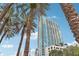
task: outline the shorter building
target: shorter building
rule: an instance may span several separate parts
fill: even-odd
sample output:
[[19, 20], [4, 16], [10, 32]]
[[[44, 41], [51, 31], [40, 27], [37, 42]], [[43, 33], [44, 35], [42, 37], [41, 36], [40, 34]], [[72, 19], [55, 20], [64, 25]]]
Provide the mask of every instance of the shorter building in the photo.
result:
[[49, 56], [49, 52], [52, 50], [59, 50], [64, 51], [62, 50], [67, 47], [63, 46], [59, 46], [61, 45], [55, 46], [57, 45], [52, 45], [50, 46], [45, 48], [45, 56]]

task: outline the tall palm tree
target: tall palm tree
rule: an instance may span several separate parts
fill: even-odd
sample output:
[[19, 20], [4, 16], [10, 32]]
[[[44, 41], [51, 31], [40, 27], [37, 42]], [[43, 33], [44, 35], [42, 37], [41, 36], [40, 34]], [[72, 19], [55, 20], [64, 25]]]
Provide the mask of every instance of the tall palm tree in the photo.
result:
[[34, 21], [27, 20], [26, 31], [26, 42], [24, 52], [24, 56], [28, 56], [30, 44], [30, 40], [31, 32], [34, 31], [34, 30], [36, 26], [36, 23], [35, 25]]
[[72, 31], [75, 37], [75, 39], [79, 44], [79, 16], [75, 10], [71, 3], [62, 3], [60, 4], [63, 11], [66, 17]]
[[[27, 6], [27, 4], [20, 4], [16, 6], [17, 11], [19, 14], [19, 8], [21, 8], [20, 16], [22, 19], [21, 23], [22, 27], [19, 29], [22, 29], [21, 34], [21, 38], [18, 49], [16, 56], [19, 56], [22, 44], [24, 35], [25, 34], [25, 30], [26, 24], [25, 26], [26, 15], [26, 11], [28, 11], [24, 9], [24, 6]], [[22, 18], [22, 16], [23, 16], [23, 17]]]
[[26, 41], [24, 52], [24, 56], [28, 56], [30, 44], [30, 38], [32, 30], [32, 28], [33, 30], [35, 26], [36, 26], [34, 22], [35, 12], [36, 5], [34, 4], [30, 4], [30, 11], [28, 17], [26, 21], [26, 38], [27, 36]]
[[27, 37], [26, 44], [24, 52], [24, 56], [28, 56], [29, 51], [30, 39], [31, 27], [32, 27], [33, 17], [36, 17], [34, 16], [38, 17], [38, 23], [40, 19], [40, 16], [45, 15], [45, 10], [47, 9], [48, 5], [49, 4], [36, 4], [32, 3], [31, 5], [30, 3], [30, 12], [29, 17], [27, 23], [27, 28], [26, 33]]
[[0, 44], [1, 43], [7, 32], [7, 30], [5, 30], [0, 40]]
[[8, 11], [10, 7], [11, 7], [13, 3], [7, 3], [9, 4], [5, 4], [7, 5], [5, 6], [3, 11], [1, 13], [0, 18], [0, 22], [2, 20]]
[[[23, 28], [21, 33], [21, 39], [19, 44], [19, 47], [18, 48], [17, 56], [19, 56], [22, 44], [22, 46], [23, 36], [24, 36], [24, 34], [27, 34], [28, 35], [29, 33], [27, 32], [27, 28], [29, 30], [29, 27], [30, 27], [30, 34], [31, 34], [32, 31], [34, 32], [34, 30], [36, 26], [36, 24], [34, 23], [33, 18], [34, 16], [32, 15], [32, 12], [30, 16], [30, 12], [28, 13], [28, 16], [26, 12], [27, 12], [28, 9], [30, 10], [30, 6], [28, 7], [28, 5], [27, 4], [20, 4], [17, 6], [17, 9], [21, 8], [20, 15], [22, 19], [22, 23], [21, 24], [22, 24], [22, 27]], [[27, 47], [29, 49], [29, 47], [28, 44], [30, 44], [30, 41], [29, 41], [29, 43], [28, 43], [28, 41], [26, 40], [26, 44], [25, 44], [25, 47]], [[31, 24], [31, 26], [27, 26]], [[17, 11], [19, 13], [19, 10]], [[30, 39], [26, 38], [27, 39], [30, 40]], [[27, 53], [27, 52], [24, 52], [24, 53]], [[30, 35], [29, 35], [30, 38]], [[29, 20], [31, 20], [29, 21]], [[22, 12], [21, 12], [22, 11]], [[31, 15], [32, 15], [32, 16]], [[27, 36], [28, 37], [28, 36]], [[28, 46], [28, 47], [27, 46]]]
[[[13, 4], [6, 4], [6, 5], [1, 13], [0, 18], [0, 23], [6, 15], [8, 11], [9, 11], [12, 5]], [[0, 34], [1, 34], [3, 29], [5, 25], [8, 21], [8, 19], [4, 19], [3, 24], [0, 29]]]
[[[19, 25], [19, 22], [17, 22], [18, 20], [17, 20], [17, 16], [16, 15], [14, 15], [14, 11], [13, 8], [11, 8], [8, 11], [5, 16], [3, 21], [4, 21], [4, 24], [3, 23], [1, 29], [0, 29], [2, 32], [1, 33], [3, 33], [3, 34], [1, 34], [3, 36], [1, 37], [0, 44], [2, 41], [3, 39], [6, 35], [7, 37], [13, 37], [14, 36], [14, 34], [18, 33], [17, 29], [19, 28], [17, 26]], [[17, 20], [16, 23], [18, 23], [17, 25], [16, 25], [14, 20]], [[16, 18], [16, 19], [13, 19], [13, 18]], [[8, 20], [6, 21], [6, 20]]]
[[[12, 24], [13, 22], [11, 18], [10, 17], [6, 18], [10, 20], [6, 23], [6, 24], [3, 30], [3, 32], [2, 36], [0, 40], [0, 44], [4, 38], [5, 37], [9, 38], [14, 36], [18, 33], [17, 30], [16, 25]], [[13, 20], [14, 20], [14, 19], [13, 18]]]
[[21, 38], [18, 49], [16, 56], [19, 56], [22, 44], [24, 35], [25, 29], [25, 24], [24, 26], [21, 33]]
[[[33, 32], [36, 26], [35, 21], [34, 23], [34, 18], [36, 15], [38, 10], [42, 16], [42, 13], [43, 15], [44, 10], [45, 9], [41, 8], [42, 5], [40, 4], [41, 5], [39, 9], [38, 7], [37, 9], [37, 4], [28, 4], [31, 6], [29, 8], [30, 12], [28, 13], [27, 14], [28, 17], [26, 17], [26, 15], [24, 16], [27, 18], [24, 18], [25, 21], [23, 22], [25, 22], [22, 28], [24, 29], [22, 29], [22, 33], [21, 36], [22, 34], [20, 42], [18, 49], [17, 56], [18, 56], [20, 51], [23, 39], [24, 33], [25, 32], [27, 33], [25, 33], [27, 38], [26, 39], [25, 49], [24, 52], [24, 56], [27, 56], [29, 51], [30, 41], [30, 37], [32, 30]], [[26, 14], [26, 12], [24, 12], [25, 14]], [[11, 30], [10, 34], [12, 32]], [[10, 36], [8, 35], [7, 35], [8, 37]], [[40, 10], [42, 9], [43, 11]], [[24, 9], [23, 11], [25, 11]], [[45, 7], [45, 8], [46, 8], [47, 7]], [[35, 13], [36, 13], [36, 14], [35, 15]], [[7, 22], [8, 22], [8, 21], [7, 20]], [[17, 26], [16, 25], [16, 27], [17, 27]], [[24, 30], [24, 31], [23, 32], [23, 30]], [[43, 7], [44, 7], [44, 6], [43, 6]]]

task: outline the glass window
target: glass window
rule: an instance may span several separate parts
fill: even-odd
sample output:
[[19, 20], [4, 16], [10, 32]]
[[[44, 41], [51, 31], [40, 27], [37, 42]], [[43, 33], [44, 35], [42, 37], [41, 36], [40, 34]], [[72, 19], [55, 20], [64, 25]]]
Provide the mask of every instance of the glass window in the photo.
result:
[[52, 50], [52, 47], [51, 48]]

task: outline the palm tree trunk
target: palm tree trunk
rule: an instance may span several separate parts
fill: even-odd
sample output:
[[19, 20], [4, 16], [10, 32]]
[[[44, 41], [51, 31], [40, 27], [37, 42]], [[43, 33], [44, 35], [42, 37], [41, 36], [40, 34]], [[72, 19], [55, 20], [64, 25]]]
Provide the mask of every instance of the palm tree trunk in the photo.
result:
[[8, 21], [9, 20], [8, 17], [7, 17], [2, 26], [0, 30], [0, 35], [2, 32], [4, 27]]
[[18, 49], [16, 57], [17, 56], [19, 56], [22, 44], [23, 40], [24, 33], [25, 29], [25, 24], [22, 30], [21, 37], [21, 38]]
[[11, 4], [6, 4], [6, 6], [5, 6], [3, 11], [1, 13], [0, 17], [0, 21], [1, 21], [8, 11], [12, 5], [14, 3], [9, 3]]
[[8, 31], [5, 31], [2, 36], [0, 41], [0, 45], [1, 43], [7, 32]]
[[24, 52], [24, 56], [28, 56], [30, 44], [30, 38], [31, 32], [32, 22], [34, 15], [35, 10], [33, 8], [30, 12], [29, 17], [27, 19], [27, 24], [26, 29], [27, 27], [26, 32], [26, 38], [27, 36], [26, 40]]
[[79, 17], [77, 13], [73, 7], [71, 3], [64, 3], [60, 4], [63, 11], [65, 15], [70, 26], [70, 28], [72, 31], [75, 37], [75, 39], [79, 44]]
[[24, 52], [24, 56], [28, 56], [29, 52], [30, 40], [30, 33], [31, 35], [30, 30], [27, 30], [27, 37], [25, 47]]
[[28, 20], [27, 28], [26, 33], [26, 38], [27, 36], [26, 41], [24, 52], [24, 56], [28, 56], [29, 51], [30, 41], [31, 29], [30, 21]]

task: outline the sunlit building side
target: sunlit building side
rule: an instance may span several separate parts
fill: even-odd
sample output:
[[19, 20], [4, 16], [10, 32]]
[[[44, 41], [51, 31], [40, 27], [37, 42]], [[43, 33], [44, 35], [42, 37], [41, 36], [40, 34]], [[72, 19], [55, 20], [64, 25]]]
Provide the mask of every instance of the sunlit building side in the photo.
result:
[[53, 18], [52, 20], [46, 19], [41, 18], [39, 22], [39, 32], [38, 36], [39, 34], [38, 39], [38, 44], [39, 42], [38, 47], [39, 54], [37, 55], [41, 56], [45, 56], [45, 48], [52, 45], [61, 45], [59, 44], [64, 42], [63, 41], [61, 37], [61, 35], [58, 24], [54, 21], [53, 22]]

